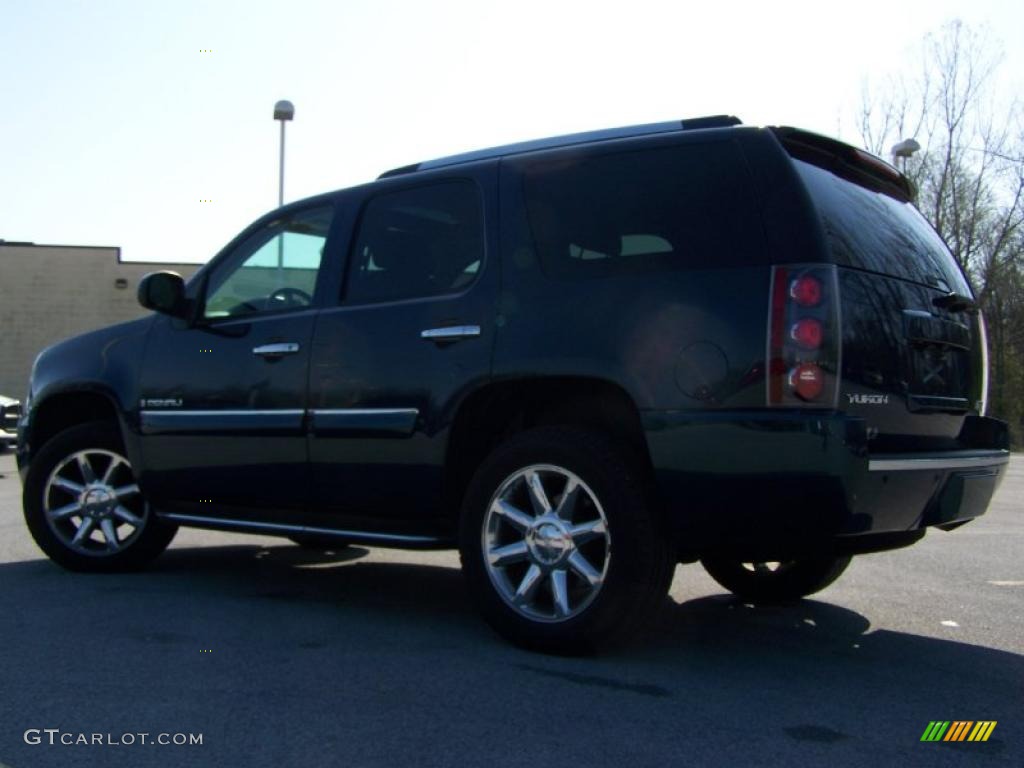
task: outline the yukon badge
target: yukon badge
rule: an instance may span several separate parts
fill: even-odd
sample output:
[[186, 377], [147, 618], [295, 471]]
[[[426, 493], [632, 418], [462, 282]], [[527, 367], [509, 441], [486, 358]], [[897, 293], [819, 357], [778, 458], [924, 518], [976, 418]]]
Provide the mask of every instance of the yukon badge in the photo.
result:
[[889, 396], [881, 394], [868, 394], [856, 393], [847, 395], [850, 404], [871, 405], [884, 405], [889, 403]]
[[145, 398], [140, 401], [141, 408], [180, 407], [182, 406], [183, 402], [181, 398], [153, 398], [145, 399]]

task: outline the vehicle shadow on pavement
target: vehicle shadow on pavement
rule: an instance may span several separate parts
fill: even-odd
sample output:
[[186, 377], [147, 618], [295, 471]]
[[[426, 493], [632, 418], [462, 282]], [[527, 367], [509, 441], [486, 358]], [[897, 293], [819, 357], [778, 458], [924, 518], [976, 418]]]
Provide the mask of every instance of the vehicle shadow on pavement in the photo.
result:
[[[80, 707], [66, 687], [78, 676], [67, 647], [100, 648], [121, 662], [107, 669], [94, 711], [101, 722], [121, 722], [123, 697], [131, 696], [135, 712], [164, 712], [179, 698], [196, 723], [217, 722], [224, 743], [239, 743], [245, 728], [221, 713], [242, 707], [251, 723], [268, 716], [266, 691], [286, 698], [300, 727], [349, 733], [372, 713], [350, 693], [367, 690], [379, 708], [423, 712], [410, 729], [448, 728], [432, 720], [437, 701], [444, 701], [444, 723], [502, 717], [519, 739], [560, 713], [585, 708], [604, 733], [571, 753], [583, 760], [627, 760], [632, 738], [664, 739], [669, 731], [682, 740], [712, 740], [735, 759], [763, 744], [787, 744], [816, 762], [862, 764], [866, 754], [890, 756], [894, 764], [964, 764], [986, 755], [998, 764], [1021, 764], [1020, 692], [1024, 689], [1024, 656], [959, 642], [871, 628], [870, 618], [818, 598], [774, 608], [754, 608], [725, 595], [666, 603], [658, 621], [628, 646], [593, 657], [559, 658], [528, 653], [505, 644], [475, 615], [458, 569], [431, 564], [367, 561], [362, 547], [322, 553], [278, 544], [171, 548], [146, 572], [111, 576], [69, 574], [41, 559], [0, 566], [0, 610], [10, 618], [0, 648], [0, 686], [9, 693], [0, 705], [0, 722], [53, 720]], [[998, 720], [999, 725], [987, 743], [922, 745], [918, 740], [930, 720]], [[18, 746], [0, 759], [36, 765], [40, 756]], [[390, 751], [388, 759], [412, 759], [412, 754]], [[518, 722], [519, 710], [539, 718]]]
[[473, 620], [474, 614], [463, 589], [461, 572], [457, 569], [410, 563], [361, 562], [369, 553], [368, 549], [355, 545], [333, 550], [316, 551], [287, 544], [274, 544], [266, 546], [237, 546], [169, 549], [146, 572], [156, 577], [202, 582], [202, 589], [219, 590], [248, 599], [265, 600], [295, 600], [297, 605], [329, 604], [341, 608], [349, 607], [382, 612], [395, 611], [394, 620], [401, 621], [401, 611], [415, 611], [417, 622], [434, 611], [461, 613]]

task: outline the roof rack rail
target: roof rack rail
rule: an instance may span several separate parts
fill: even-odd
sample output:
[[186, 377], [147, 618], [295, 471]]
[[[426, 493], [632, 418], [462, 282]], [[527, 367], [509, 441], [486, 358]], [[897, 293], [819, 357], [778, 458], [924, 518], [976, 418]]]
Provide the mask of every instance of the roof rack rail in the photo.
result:
[[380, 179], [403, 175], [422, 170], [436, 169], [470, 162], [541, 150], [608, 140], [682, 131], [729, 127], [743, 124], [737, 117], [726, 115], [710, 116], [591, 131], [521, 142], [477, 150], [404, 166], [387, 171], [378, 177]]

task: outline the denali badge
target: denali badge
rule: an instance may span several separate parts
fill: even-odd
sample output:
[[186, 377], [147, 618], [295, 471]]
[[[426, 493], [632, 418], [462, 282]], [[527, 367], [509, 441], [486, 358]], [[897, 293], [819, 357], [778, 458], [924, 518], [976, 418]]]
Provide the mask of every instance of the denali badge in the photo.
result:
[[182, 398], [157, 398], [153, 399], [141, 399], [140, 404], [141, 408], [154, 407], [181, 407], [183, 403]]
[[871, 394], [848, 394], [849, 404], [876, 405], [888, 404], [889, 399], [889, 395]]

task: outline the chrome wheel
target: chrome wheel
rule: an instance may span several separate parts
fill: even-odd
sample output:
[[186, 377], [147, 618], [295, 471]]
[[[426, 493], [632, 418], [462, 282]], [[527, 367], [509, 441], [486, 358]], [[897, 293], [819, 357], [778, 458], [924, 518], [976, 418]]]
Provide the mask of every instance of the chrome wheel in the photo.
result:
[[606, 516], [595, 494], [579, 477], [567, 469], [547, 464], [536, 464], [517, 471], [505, 480], [491, 499], [484, 519], [482, 549], [487, 572], [501, 598], [516, 611], [532, 620], [561, 622], [578, 615], [595, 599], [604, 584], [609, 565], [611, 544]]
[[89, 449], [73, 453], [57, 465], [50, 474], [43, 490], [43, 510], [47, 524], [64, 546], [77, 553], [93, 556], [113, 555], [122, 551], [133, 543], [144, 529], [148, 515], [148, 508], [135, 481], [131, 467], [126, 458], [113, 451], [102, 449]]

